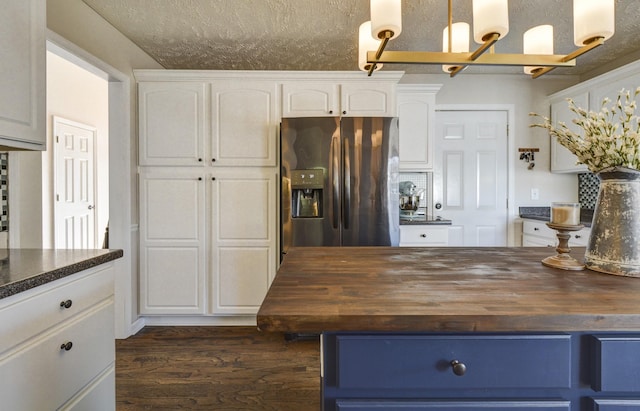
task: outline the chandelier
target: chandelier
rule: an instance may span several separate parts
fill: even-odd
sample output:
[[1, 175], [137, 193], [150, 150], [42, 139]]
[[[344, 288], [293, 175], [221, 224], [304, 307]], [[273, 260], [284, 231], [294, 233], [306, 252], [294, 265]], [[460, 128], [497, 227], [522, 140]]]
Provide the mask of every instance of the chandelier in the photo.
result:
[[531, 28], [523, 36], [523, 54], [496, 53], [493, 46], [497, 41], [506, 36], [509, 30], [508, 11], [508, 0], [472, 0], [473, 12], [473, 38], [480, 46], [473, 52], [469, 51], [470, 25], [464, 22], [453, 23], [452, 14], [452, 0], [448, 0], [448, 23], [443, 32], [443, 52], [403, 51], [384, 51], [389, 41], [398, 37], [402, 31], [401, 12], [401, 0], [370, 0], [371, 20], [362, 24], [359, 29], [359, 68], [370, 75], [385, 64], [439, 64], [452, 77], [467, 67], [474, 65], [501, 66], [524, 66], [524, 72], [536, 78], [558, 67], [572, 67], [576, 65], [576, 58], [601, 45], [614, 34], [614, 0], [573, 0], [574, 44], [579, 48], [566, 55], [556, 55], [553, 51], [553, 26], [543, 25]]

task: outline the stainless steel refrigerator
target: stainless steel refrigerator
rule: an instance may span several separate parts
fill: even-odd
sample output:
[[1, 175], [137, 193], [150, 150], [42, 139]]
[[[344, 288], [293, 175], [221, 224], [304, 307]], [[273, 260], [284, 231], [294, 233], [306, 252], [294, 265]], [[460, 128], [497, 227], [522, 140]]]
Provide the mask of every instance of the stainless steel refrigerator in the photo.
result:
[[290, 246], [397, 246], [399, 241], [398, 148], [398, 118], [338, 118], [322, 117], [318, 118], [284, 118], [281, 127], [281, 250], [284, 254]]

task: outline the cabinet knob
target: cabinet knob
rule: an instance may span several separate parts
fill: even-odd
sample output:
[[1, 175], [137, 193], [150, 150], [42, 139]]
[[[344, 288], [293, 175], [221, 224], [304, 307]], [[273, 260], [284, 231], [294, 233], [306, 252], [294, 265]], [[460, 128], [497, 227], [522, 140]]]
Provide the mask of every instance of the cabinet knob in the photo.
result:
[[581, 235], [575, 235], [576, 240], [577, 239], [581, 238]]
[[217, 179], [214, 177], [212, 177], [212, 181], [215, 181]]
[[450, 363], [452, 367], [453, 373], [458, 376], [463, 376], [466, 372], [466, 366], [464, 363], [460, 362], [457, 360], [452, 360]]
[[60, 348], [61, 350], [70, 351], [72, 349], [73, 343], [70, 341], [62, 344], [61, 344]]
[[346, 110], [341, 113], [344, 115], [346, 115], [347, 114]]
[[438, 202], [438, 203], [435, 204], [435, 208], [439, 210], [442, 208], [442, 204]]
[[72, 306], [72, 300], [68, 299], [60, 302], [60, 308], [68, 309], [69, 308]]
[[202, 181], [202, 177], [198, 177], [198, 181]]
[[534, 227], [534, 231], [539, 231], [539, 228], [538, 227]]
[[198, 162], [202, 162], [203, 161], [202, 158], [198, 158]]
[[333, 110], [329, 110], [328, 114], [329, 112], [329, 114], [333, 114]]
[[216, 162], [216, 159], [214, 158], [212, 158], [212, 162]]
[[427, 235], [423, 233], [424, 234], [420, 234], [421, 239], [422, 238], [426, 238], [427, 236]]

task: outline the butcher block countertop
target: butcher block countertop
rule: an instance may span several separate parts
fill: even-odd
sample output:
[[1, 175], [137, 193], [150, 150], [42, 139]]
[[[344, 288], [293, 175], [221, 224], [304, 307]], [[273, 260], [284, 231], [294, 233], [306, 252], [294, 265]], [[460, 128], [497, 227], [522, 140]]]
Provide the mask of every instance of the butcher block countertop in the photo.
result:
[[[289, 250], [256, 317], [260, 330], [293, 333], [336, 331], [401, 332], [521, 332], [574, 331], [640, 331], [640, 278], [621, 277], [590, 271], [567, 271], [543, 266], [540, 261], [555, 252], [548, 248], [409, 248], [387, 247], [303, 247]], [[574, 248], [571, 254], [580, 260], [584, 254], [584, 248]]]

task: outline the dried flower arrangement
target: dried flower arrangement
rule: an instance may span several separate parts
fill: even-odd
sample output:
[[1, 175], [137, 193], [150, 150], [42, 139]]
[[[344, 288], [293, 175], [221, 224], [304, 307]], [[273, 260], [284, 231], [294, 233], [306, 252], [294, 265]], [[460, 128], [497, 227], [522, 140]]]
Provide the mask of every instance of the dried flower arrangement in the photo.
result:
[[602, 102], [600, 112], [587, 111], [577, 106], [572, 99], [567, 99], [570, 110], [578, 116], [572, 121], [584, 131], [579, 134], [572, 131], [561, 121], [555, 126], [549, 118], [535, 113], [529, 114], [543, 119], [543, 123], [529, 125], [533, 127], [539, 127], [547, 129], [551, 135], [557, 139], [558, 143], [565, 147], [578, 157], [578, 164], [585, 164], [591, 172], [596, 173], [618, 167], [640, 170], [640, 130], [639, 117], [635, 114], [636, 104], [636, 98], [640, 92], [639, 86], [632, 95], [631, 91], [622, 89], [618, 95], [616, 102], [609, 107], [610, 99], [606, 97]]

